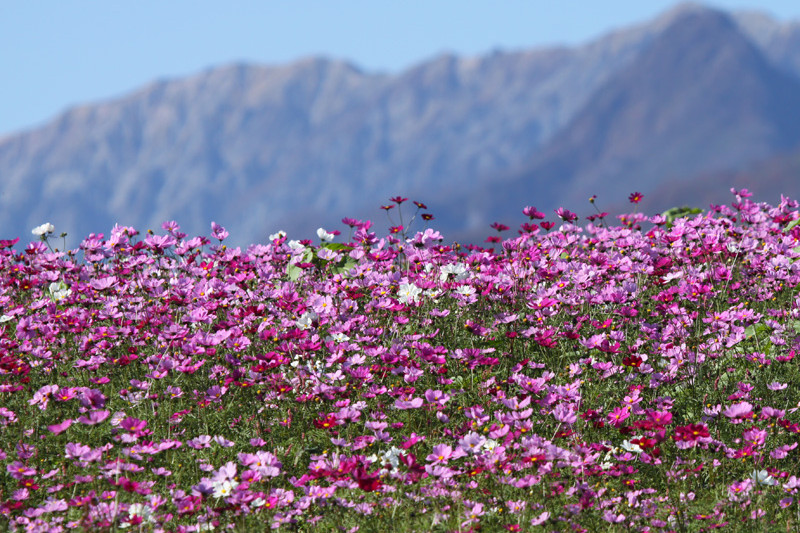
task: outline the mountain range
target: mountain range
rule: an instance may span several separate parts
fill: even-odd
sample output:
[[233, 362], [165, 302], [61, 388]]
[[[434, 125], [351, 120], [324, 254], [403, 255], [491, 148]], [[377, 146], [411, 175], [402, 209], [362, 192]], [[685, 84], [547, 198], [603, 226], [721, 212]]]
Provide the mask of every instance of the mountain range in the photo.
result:
[[[0, 138], [0, 238], [31, 238], [30, 229], [46, 221], [69, 233], [71, 246], [90, 233], [107, 233], [115, 223], [159, 231], [162, 222], [175, 219], [189, 235], [209, 234], [212, 219], [228, 228], [234, 245], [261, 242], [281, 228], [292, 238], [313, 238], [317, 227], [345, 230], [342, 217], [368, 218], [388, 225], [379, 207], [397, 195], [424, 202], [437, 219], [431, 224], [449, 239], [478, 241], [490, 233], [489, 224], [497, 221], [513, 226], [524, 220], [520, 209], [532, 204], [552, 217], [559, 206], [590, 215], [589, 195], [606, 211], [627, 211], [627, 195], [635, 190], [645, 194], [639, 209], [654, 213], [681, 204], [703, 207], [730, 200], [730, 186], [751, 188], [757, 199], [778, 202], [780, 194], [800, 198], [800, 22], [782, 23], [756, 12], [728, 13], [695, 4], [682, 4], [649, 22], [607, 34], [581, 46], [490, 53], [479, 57], [439, 56], [397, 74], [364, 72], [352, 63], [317, 56], [281, 66], [227, 65], [179, 79], [157, 81], [118, 99], [71, 108], [44, 126]], [[415, 208], [403, 203], [406, 224]]]

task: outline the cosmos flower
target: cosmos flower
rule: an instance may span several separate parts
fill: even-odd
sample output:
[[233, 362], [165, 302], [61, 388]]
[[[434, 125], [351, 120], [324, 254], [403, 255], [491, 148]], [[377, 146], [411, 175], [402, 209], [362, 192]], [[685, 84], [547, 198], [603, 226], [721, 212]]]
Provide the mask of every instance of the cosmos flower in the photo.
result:
[[332, 242], [334, 238], [334, 234], [332, 233], [327, 232], [324, 228], [318, 228], [316, 233], [321, 242], [326, 243]]
[[398, 301], [404, 304], [417, 302], [419, 296], [422, 292], [422, 289], [413, 284], [409, 283], [404, 283], [399, 286], [398, 291]]
[[50, 223], [45, 223], [36, 227], [32, 230], [32, 234], [38, 236], [43, 236], [54, 233], [55, 227]]

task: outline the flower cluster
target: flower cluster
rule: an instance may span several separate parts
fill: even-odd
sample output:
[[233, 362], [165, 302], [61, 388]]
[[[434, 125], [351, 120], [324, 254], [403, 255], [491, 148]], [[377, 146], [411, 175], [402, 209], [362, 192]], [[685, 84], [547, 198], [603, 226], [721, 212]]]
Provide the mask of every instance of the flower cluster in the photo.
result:
[[[213, 222], [210, 237], [187, 237], [175, 221], [143, 236], [131, 227], [115, 226], [108, 236], [92, 233], [76, 250], [59, 252], [48, 247], [49, 224], [33, 230], [40, 240], [15, 250], [18, 240], [0, 240], [0, 459], [6, 475], [0, 483], [0, 523], [9, 531], [147, 531], [274, 530], [477, 531], [569, 530], [694, 531], [740, 526], [745, 530], [797, 530], [799, 369], [795, 355], [800, 346], [800, 215], [796, 201], [783, 198], [778, 206], [751, 202], [748, 191], [735, 191], [735, 202], [692, 217], [620, 215], [621, 225], [577, 225], [577, 214], [560, 208], [553, 219], [529, 206], [517, 237], [488, 239], [499, 249], [450, 245], [430, 227], [411, 236], [401, 223], [379, 239], [369, 222], [345, 218], [351, 237], [320, 228], [317, 240], [290, 240], [284, 231], [244, 250], [227, 248], [225, 228]], [[406, 198], [396, 197], [385, 209], [399, 208]], [[499, 234], [510, 229], [499, 221], [492, 226]]]

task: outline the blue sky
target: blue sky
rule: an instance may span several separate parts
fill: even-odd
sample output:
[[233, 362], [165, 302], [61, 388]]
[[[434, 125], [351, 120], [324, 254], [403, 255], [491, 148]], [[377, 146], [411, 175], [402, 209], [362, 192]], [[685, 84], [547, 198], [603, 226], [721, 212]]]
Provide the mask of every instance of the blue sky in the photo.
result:
[[[217, 65], [240, 61], [277, 65], [314, 54], [350, 60], [368, 71], [396, 72], [443, 52], [475, 56], [495, 49], [512, 50], [563, 44], [575, 46], [613, 29], [650, 19], [676, 4], [665, 0], [510, 0], [496, 2], [465, 0], [326, 0], [231, 0], [226, 2], [205, 0], [70, 1], [56, 0], [0, 0], [0, 103], [0, 135], [40, 125], [71, 106], [121, 96], [153, 80], [189, 75]], [[796, 0], [719, 0], [705, 4], [730, 10], [759, 9], [780, 20], [800, 20], [800, 3]]]

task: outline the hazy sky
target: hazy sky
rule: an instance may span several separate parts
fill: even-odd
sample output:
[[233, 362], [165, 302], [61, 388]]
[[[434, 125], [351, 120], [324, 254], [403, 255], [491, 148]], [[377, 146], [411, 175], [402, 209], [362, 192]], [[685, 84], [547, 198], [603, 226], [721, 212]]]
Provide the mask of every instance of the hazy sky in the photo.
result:
[[[240, 61], [268, 64], [286, 63], [301, 57], [319, 54], [352, 61], [367, 71], [395, 72], [443, 52], [477, 56], [495, 49], [512, 50], [561, 44], [578, 45], [613, 29], [653, 18], [676, 3], [665, 0], [503, 0], [497, 2], [465, 0], [239, 0], [144, 0], [128, 1], [0, 0], [0, 135], [41, 124], [72, 105], [121, 96], [157, 78], [172, 78], [194, 73], [213, 66]], [[730, 10], [759, 9], [780, 20], [800, 20], [800, 0], [719, 0], [705, 4]]]

